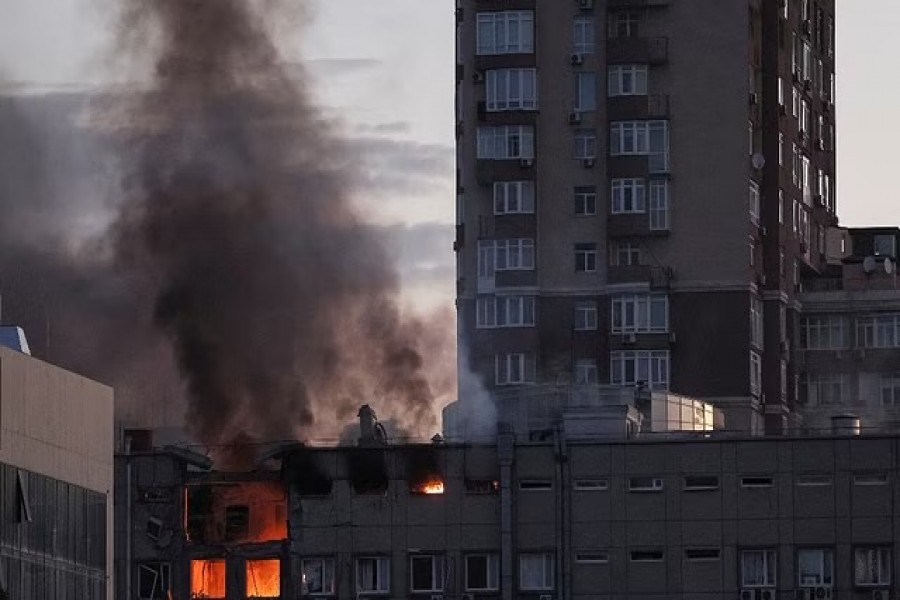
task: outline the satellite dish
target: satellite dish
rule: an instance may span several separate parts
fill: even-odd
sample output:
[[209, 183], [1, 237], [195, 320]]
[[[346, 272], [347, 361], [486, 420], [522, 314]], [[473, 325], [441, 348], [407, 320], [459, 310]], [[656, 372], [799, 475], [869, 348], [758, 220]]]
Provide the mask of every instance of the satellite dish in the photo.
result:
[[892, 274], [894, 271], [894, 266], [890, 258], [885, 257], [883, 265], [885, 271], [888, 275]]
[[758, 170], [762, 169], [765, 165], [766, 161], [764, 156], [760, 153], [755, 153], [752, 157], [752, 164], [754, 168]]
[[867, 256], [863, 261], [863, 267], [864, 271], [868, 274], [873, 272], [877, 265], [875, 258], [872, 256]]

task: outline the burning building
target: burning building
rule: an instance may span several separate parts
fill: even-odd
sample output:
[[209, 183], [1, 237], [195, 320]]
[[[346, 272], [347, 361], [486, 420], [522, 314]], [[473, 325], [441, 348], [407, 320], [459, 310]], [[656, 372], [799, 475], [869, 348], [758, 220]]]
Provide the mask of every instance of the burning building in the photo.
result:
[[171, 448], [118, 456], [118, 475], [131, 464], [133, 547], [130, 562], [134, 586], [130, 595], [122, 593], [122, 572], [118, 576], [119, 598], [315, 599], [508, 600], [645, 600], [649, 598], [844, 598], [855, 600], [888, 597], [896, 590], [892, 567], [900, 553], [900, 511], [895, 504], [900, 437], [862, 434], [837, 422], [834, 432], [816, 437], [745, 437], [702, 431], [677, 436], [607, 439], [568, 437], [559, 427], [546, 439], [527, 441], [502, 428], [493, 444], [451, 443], [436, 437], [430, 444], [387, 444], [364, 421], [358, 443], [324, 448], [289, 443], [263, 455], [259, 464], [277, 467], [236, 473], [212, 472], [204, 458]]

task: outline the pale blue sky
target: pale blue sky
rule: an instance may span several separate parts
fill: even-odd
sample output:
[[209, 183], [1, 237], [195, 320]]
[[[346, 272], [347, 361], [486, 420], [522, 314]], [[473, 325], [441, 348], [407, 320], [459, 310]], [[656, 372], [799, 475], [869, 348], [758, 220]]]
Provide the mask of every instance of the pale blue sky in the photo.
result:
[[[330, 117], [340, 120], [348, 136], [362, 138], [361, 151], [374, 156], [374, 167], [389, 159], [395, 168], [404, 160], [422, 157], [427, 175], [407, 182], [403, 192], [372, 197], [370, 212], [384, 222], [451, 222], [453, 217], [453, 0], [315, 0], [315, 24], [294, 39], [285, 41], [285, 53], [294, 57], [300, 47], [319, 85], [315, 95]], [[900, 203], [883, 177], [893, 169], [894, 146], [889, 140], [900, 139], [900, 121], [893, 118], [900, 94], [900, 72], [895, 68], [896, 32], [900, 23], [900, 3], [895, 0], [838, 0], [839, 212], [844, 225], [900, 224]], [[107, 38], [102, 0], [0, 0], [0, 90], [7, 82], [27, 82], [53, 88], [86, 85], [111, 76], [103, 61]], [[386, 142], [392, 149], [383, 153]]]

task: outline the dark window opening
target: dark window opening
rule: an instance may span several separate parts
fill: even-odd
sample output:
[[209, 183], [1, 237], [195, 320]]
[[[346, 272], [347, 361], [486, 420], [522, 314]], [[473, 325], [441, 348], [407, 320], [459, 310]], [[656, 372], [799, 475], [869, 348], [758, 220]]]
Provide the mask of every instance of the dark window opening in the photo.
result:
[[740, 484], [744, 487], [773, 487], [773, 477], [743, 477]]
[[141, 600], [168, 600], [170, 597], [171, 587], [171, 568], [168, 563], [156, 562], [140, 564], [138, 570], [138, 587]]
[[384, 458], [383, 451], [368, 448], [366, 449], [355, 449], [350, 451], [347, 456], [351, 486], [355, 494], [385, 494], [388, 488], [389, 480]]
[[478, 494], [489, 495], [498, 494], [500, 490], [500, 482], [497, 480], [486, 479], [488, 480], [481, 480], [465, 479], [464, 483], [466, 493], [471, 494]]
[[234, 541], [247, 538], [249, 534], [250, 512], [249, 506], [243, 505], [226, 506], [225, 513], [225, 541]]
[[719, 478], [716, 476], [685, 476], [685, 490], [691, 491], [706, 490], [711, 490], [718, 489], [719, 485]]

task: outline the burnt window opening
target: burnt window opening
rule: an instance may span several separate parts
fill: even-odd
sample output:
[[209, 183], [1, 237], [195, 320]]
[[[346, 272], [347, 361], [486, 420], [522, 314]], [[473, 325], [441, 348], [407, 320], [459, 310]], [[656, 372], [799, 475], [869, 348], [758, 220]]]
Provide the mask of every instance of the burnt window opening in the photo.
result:
[[325, 474], [309, 450], [301, 449], [291, 454], [285, 465], [285, 478], [300, 496], [327, 496], [332, 493], [333, 483], [332, 479]]
[[435, 495], [443, 494], [445, 490], [444, 478], [439, 463], [438, 453], [433, 447], [427, 446], [409, 448], [405, 453], [409, 490], [412, 494]]
[[247, 599], [277, 598], [281, 597], [280, 585], [281, 581], [281, 561], [277, 559], [255, 559], [246, 561], [246, 595]]
[[186, 522], [187, 534], [189, 541], [200, 544], [206, 543], [206, 522], [211, 514], [213, 501], [212, 490], [207, 486], [191, 486], [187, 488], [187, 515]]
[[191, 598], [220, 599], [225, 599], [226, 575], [226, 562], [222, 559], [199, 559], [191, 561]]
[[499, 494], [500, 490], [500, 484], [499, 480], [491, 479], [465, 479], [464, 483], [466, 494], [491, 495]]
[[161, 520], [155, 517], [149, 517], [147, 523], [146, 528], [146, 532], [148, 537], [153, 540], [158, 540], [162, 536], [163, 530], [163, 524]]
[[169, 600], [171, 591], [171, 566], [169, 563], [157, 562], [141, 563], [138, 568], [138, 587], [141, 600]]
[[388, 491], [389, 480], [383, 451], [378, 450], [368, 449], [353, 449], [348, 452], [347, 457], [351, 485], [354, 493], [359, 494], [384, 494]]
[[225, 508], [225, 541], [230, 542], [247, 538], [249, 536], [250, 508], [246, 505], [232, 505]]

